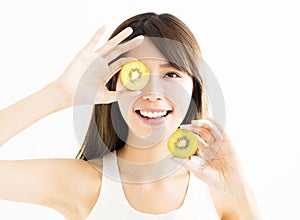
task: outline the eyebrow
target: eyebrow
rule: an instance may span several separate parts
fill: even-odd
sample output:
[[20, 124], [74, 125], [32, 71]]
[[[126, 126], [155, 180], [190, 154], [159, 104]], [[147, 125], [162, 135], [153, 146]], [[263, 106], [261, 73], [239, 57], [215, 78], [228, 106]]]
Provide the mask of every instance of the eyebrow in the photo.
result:
[[189, 73], [185, 70], [181, 69], [175, 65], [170, 62], [167, 62], [159, 65], [161, 69], [162, 68], [172, 68], [184, 73], [189, 75]]
[[185, 72], [187, 72], [176, 65], [170, 62], [167, 62], [159, 65], [161, 69], [162, 68], [171, 68], [175, 69], [179, 71]]
[[174, 66], [169, 62], [161, 64], [160, 65], [161, 68], [166, 68], [173, 67], [174, 69]]

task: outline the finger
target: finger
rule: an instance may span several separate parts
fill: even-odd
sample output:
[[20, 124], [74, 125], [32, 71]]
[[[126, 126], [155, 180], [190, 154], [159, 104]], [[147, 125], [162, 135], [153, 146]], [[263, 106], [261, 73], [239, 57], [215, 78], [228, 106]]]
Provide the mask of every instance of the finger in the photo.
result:
[[[204, 140], [208, 143], [210, 140], [212, 136], [211, 131], [211, 130], [201, 127], [196, 127], [192, 125], [188, 128], [185, 129], [188, 129], [194, 133], [197, 134]], [[185, 126], [180, 127], [183, 128], [185, 128]]]
[[132, 34], [133, 30], [131, 27], [127, 27], [114, 37], [108, 41], [101, 47], [95, 52], [98, 53], [104, 53], [104, 54], [111, 50], [113, 48], [125, 39]]
[[198, 132], [195, 132], [199, 129], [198, 127], [196, 131], [195, 128], [193, 126], [189, 125], [181, 125], [180, 128], [183, 129], [190, 130], [196, 138], [198, 142], [197, 150], [197, 154], [201, 155], [201, 152], [205, 151], [209, 146], [209, 145], [201, 136]]
[[106, 54], [103, 55], [106, 59], [109, 62], [113, 60], [122, 54], [136, 47], [142, 43], [144, 39], [144, 36], [140, 35], [129, 41], [123, 44], [117, 46], [110, 51]]
[[[200, 136], [206, 140], [208, 140], [210, 138], [211, 134], [210, 134], [214, 126], [213, 125], [210, 121], [202, 119], [199, 120], [192, 120], [190, 125], [188, 125], [192, 127], [191, 128], [196, 132], [194, 133], [203, 134]], [[185, 126], [184, 124], [183, 127]], [[203, 135], [205, 136], [202, 136]]]
[[206, 119], [202, 119], [198, 120], [192, 120], [191, 123], [194, 126], [198, 126], [202, 128], [206, 128], [213, 136], [215, 140], [222, 139], [223, 136], [222, 131], [218, 125], [214, 121], [204, 120]]
[[[191, 131], [199, 135], [198, 153], [201, 157], [203, 157], [207, 160], [212, 160], [214, 156], [218, 150], [222, 142], [222, 136], [219, 131], [216, 127], [212, 128], [213, 124], [212, 123], [207, 121], [208, 120], [195, 120], [197, 121], [192, 121], [192, 124], [185, 125], [181, 125], [180, 128], [186, 129]], [[206, 126], [204, 127], [196, 127], [196, 125], [199, 126]]]
[[[109, 69], [109, 65], [108, 67], [107, 62], [103, 57], [99, 56], [98, 55], [93, 61], [87, 68], [82, 76], [80, 80], [80, 82], [84, 83], [88, 82], [93, 82], [95, 83], [101, 80], [101, 82], [104, 82], [104, 76], [110, 71]], [[91, 77], [98, 80], [95, 81], [94, 80], [92, 81], [90, 80]]]
[[217, 131], [218, 131], [218, 137], [222, 137], [224, 134], [224, 130], [222, 126], [219, 124], [221, 123], [219, 123], [212, 118], [208, 118], [208, 120], [211, 124], [213, 128]]
[[198, 177], [203, 180], [203, 168], [206, 164], [206, 162], [196, 162], [195, 160], [191, 161], [193, 160], [187, 160], [183, 165], [187, 170], [193, 173]]
[[224, 128], [221, 126], [220, 122], [218, 122], [214, 119], [210, 117], [207, 119], [212, 122], [214, 125], [215, 126], [219, 129], [222, 134], [224, 132]]
[[105, 25], [101, 27], [100, 27], [93, 36], [91, 40], [88, 42], [84, 48], [84, 49], [89, 50], [93, 50], [93, 49], [99, 41], [101, 37], [105, 31], [106, 30], [106, 26]]
[[[204, 149], [210, 146], [206, 143], [206, 141], [196, 134], [193, 135], [195, 136], [197, 140], [201, 145], [202, 146], [204, 147]], [[203, 150], [202, 148], [200, 149]]]
[[208, 184], [211, 184], [214, 179], [215, 181], [216, 172], [213, 167], [210, 166], [208, 161], [204, 161], [200, 158], [199, 160], [199, 157], [194, 157], [190, 159], [192, 160], [187, 160], [185, 164], [184, 165], [185, 168], [190, 171], [196, 176], [200, 179]]
[[205, 119], [201, 119], [197, 120], [192, 120], [191, 123], [193, 126], [202, 127], [209, 129], [210, 129], [214, 127], [213, 123]]
[[200, 154], [201, 158], [202, 158], [207, 161], [211, 161], [214, 157], [216, 153], [216, 149], [215, 151], [214, 149], [210, 147], [211, 148], [208, 148], [202, 152], [201, 151], [201, 156]]
[[130, 98], [131, 97], [136, 97], [140, 95], [142, 93], [139, 91], [110, 91], [108, 90], [104, 93], [106, 94], [99, 94], [99, 97], [98, 95], [95, 101], [95, 104], [108, 104], [117, 101]]
[[210, 141], [211, 141], [212, 137], [211, 130], [205, 129], [207, 128], [198, 127], [191, 125], [181, 125], [180, 128], [183, 129], [189, 130], [194, 133], [198, 135], [207, 143]]
[[198, 156], [191, 156], [190, 159], [190, 161], [194, 163], [197, 167], [201, 167], [202, 169], [206, 164], [207, 166], [207, 161], [205, 159]]
[[211, 133], [214, 140], [213, 141], [210, 147], [211, 147], [214, 152], [215, 152], [214, 155], [217, 152], [222, 143], [223, 139], [223, 131], [217, 123], [211, 119], [210, 118], [211, 123], [213, 126], [212, 130], [211, 128]]
[[119, 91], [115, 92], [116, 94], [115, 102], [116, 101], [122, 100], [134, 97], [137, 97], [143, 92], [139, 91]]
[[121, 58], [115, 61], [109, 65], [109, 72], [107, 74], [103, 79], [105, 82], [106, 83], [121, 69], [123, 65], [124, 65], [128, 62], [133, 61], [131, 60], [136, 60], [136, 58], [130, 57], [123, 57], [125, 58]]
[[207, 167], [207, 162], [196, 156], [192, 156], [191, 159], [186, 159], [174, 157], [171, 157], [171, 160], [180, 165], [181, 165], [187, 170], [193, 173], [198, 177], [203, 180], [204, 180], [204, 169], [208, 168]]
[[[221, 124], [213, 119], [214, 118], [209, 118], [210, 122], [211, 120], [215, 126], [216, 127], [217, 127], [219, 132], [218, 135], [222, 141], [223, 142], [230, 141], [230, 139], [224, 130], [223, 126], [221, 126]], [[227, 144], [226, 146], [228, 146]]]

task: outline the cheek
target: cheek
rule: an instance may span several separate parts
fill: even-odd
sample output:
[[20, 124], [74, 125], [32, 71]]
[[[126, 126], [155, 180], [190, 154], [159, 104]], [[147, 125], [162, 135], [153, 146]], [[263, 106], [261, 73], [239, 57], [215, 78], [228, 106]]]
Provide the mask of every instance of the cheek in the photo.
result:
[[[119, 108], [124, 119], [128, 124], [128, 119], [132, 113], [132, 106], [136, 99], [136, 97], [130, 96], [128, 96], [128, 97], [120, 99], [118, 101]], [[121, 82], [119, 76], [116, 85], [116, 91], [127, 91], [127, 89], [125, 88]]]
[[[136, 101], [137, 97], [135, 96], [129, 96], [125, 98], [120, 98], [117, 103], [119, 107], [121, 114], [123, 118], [126, 122], [128, 124], [130, 120], [130, 119], [133, 115], [133, 106]], [[116, 91], [126, 91], [126, 87], [125, 89], [119, 80], [116, 85]]]
[[189, 107], [192, 96], [193, 87], [193, 83], [192, 80], [187, 80], [187, 81], [175, 83], [168, 88], [165, 89], [165, 93], [166, 95], [174, 105], [174, 107], [177, 111], [179, 115], [179, 117], [183, 119], [185, 116]]
[[131, 109], [133, 108], [131, 108], [133, 101], [134, 100], [127, 99], [123, 99], [118, 101], [118, 105], [122, 116], [123, 118], [126, 122], [128, 125], [128, 120], [132, 114]]
[[[124, 99], [119, 99], [118, 101], [118, 105], [123, 118], [126, 122], [128, 117], [129, 111], [129, 107], [128, 109], [129, 105], [128, 100]], [[116, 84], [116, 91], [123, 91], [124, 89], [124, 88], [120, 80], [120, 77], [118, 77]]]

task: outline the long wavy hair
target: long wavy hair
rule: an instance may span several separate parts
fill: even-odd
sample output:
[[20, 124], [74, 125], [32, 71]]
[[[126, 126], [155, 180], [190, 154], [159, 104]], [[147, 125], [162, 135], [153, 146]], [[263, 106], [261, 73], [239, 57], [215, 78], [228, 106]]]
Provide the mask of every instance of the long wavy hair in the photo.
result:
[[[143, 13], [132, 17], [120, 24], [111, 35], [109, 39], [111, 39], [127, 27], [133, 27], [133, 33], [122, 42], [128, 41], [139, 35], [143, 35], [149, 38], [152, 42], [170, 63], [176, 68], [187, 72], [192, 76], [193, 82], [193, 90], [190, 105], [186, 115], [182, 123], [189, 123], [194, 119], [204, 118], [207, 116], [208, 106], [207, 100], [204, 92], [203, 81], [203, 63], [201, 57], [201, 51], [198, 43], [195, 37], [189, 28], [183, 22], [173, 15], [165, 13], [161, 14], [151, 13]], [[117, 103], [110, 104], [98, 104], [94, 105], [93, 111], [87, 133], [81, 148], [76, 157], [77, 159], [90, 160], [103, 157], [106, 153], [114, 151], [123, 147], [126, 141], [123, 137], [127, 137], [128, 131], [128, 127], [121, 114]], [[107, 84], [108, 90], [115, 90], [118, 77], [118, 72]], [[166, 41], [159, 39], [168, 39]]]

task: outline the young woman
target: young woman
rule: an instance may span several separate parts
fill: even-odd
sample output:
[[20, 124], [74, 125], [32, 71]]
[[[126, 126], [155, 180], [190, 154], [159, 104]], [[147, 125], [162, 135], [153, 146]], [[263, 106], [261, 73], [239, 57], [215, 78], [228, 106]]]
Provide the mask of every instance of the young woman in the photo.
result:
[[[9, 161], [0, 161], [0, 198], [4, 199], [38, 204], [54, 208], [70, 220], [94, 219], [261, 219], [253, 193], [247, 184], [238, 158], [231, 141], [222, 130], [221, 126], [208, 116], [208, 104], [205, 98], [204, 84], [200, 49], [195, 38], [187, 26], [177, 18], [169, 14], [146, 13], [137, 15], [125, 21], [115, 30], [110, 39], [98, 49], [94, 49], [105, 29], [100, 27], [89, 43], [78, 54], [59, 78], [37, 92], [10, 106], [0, 112], [0, 141], [1, 145], [25, 128], [50, 114], [69, 107], [89, 104], [95, 105], [84, 143], [75, 159], [52, 159]], [[167, 148], [168, 137], [179, 127], [191, 131], [197, 136], [198, 150], [195, 155], [184, 159], [172, 158]], [[120, 81], [119, 73], [122, 66], [131, 60], [138, 60], [145, 64], [149, 71], [149, 80], [146, 86], [138, 91], [129, 91]], [[75, 129], [80, 132], [80, 127]], [[74, 114], [76, 120], [76, 108]]]

